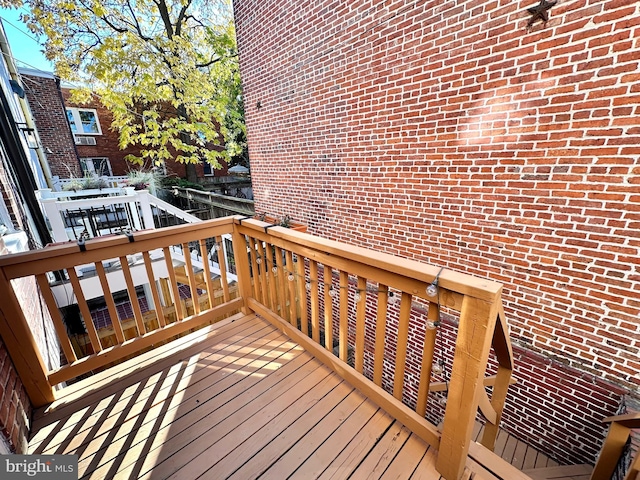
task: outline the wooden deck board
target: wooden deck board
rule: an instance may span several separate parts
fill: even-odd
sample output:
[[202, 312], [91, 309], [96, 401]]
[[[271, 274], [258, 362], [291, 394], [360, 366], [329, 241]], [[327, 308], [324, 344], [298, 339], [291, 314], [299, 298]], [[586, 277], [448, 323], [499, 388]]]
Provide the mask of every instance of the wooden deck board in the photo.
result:
[[[79, 456], [79, 478], [140, 479], [297, 478], [343, 479], [348, 478], [405, 478], [439, 480], [440, 476], [435, 469], [436, 451], [357, 390], [266, 321], [252, 314], [208, 327], [99, 374], [94, 382], [85, 380], [73, 386], [49, 407], [36, 411], [33, 434], [29, 447], [31, 453], [73, 453]], [[469, 479], [495, 479], [480, 465], [469, 458], [465, 475]], [[513, 442], [505, 436], [503, 445], [506, 452]], [[542, 466], [543, 458], [532, 464]]]

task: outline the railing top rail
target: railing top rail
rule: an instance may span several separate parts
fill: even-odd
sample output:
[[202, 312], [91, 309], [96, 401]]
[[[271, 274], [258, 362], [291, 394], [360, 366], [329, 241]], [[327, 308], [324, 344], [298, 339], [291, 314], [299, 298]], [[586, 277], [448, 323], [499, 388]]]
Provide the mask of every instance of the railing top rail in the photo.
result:
[[[97, 237], [86, 241], [85, 251], [80, 252], [77, 242], [52, 245], [40, 250], [7, 255], [0, 258], [0, 269], [4, 270], [5, 274], [8, 279], [16, 278], [43, 273], [82, 264], [134, 253], [147, 249], [151, 249], [182, 242], [187, 242], [198, 237], [206, 237], [229, 233], [233, 230], [234, 217], [225, 217], [202, 222], [134, 232], [133, 243], [124, 235]], [[69, 262], [69, 256], [79, 256], [76, 262]]]
[[106, 188], [98, 189], [73, 190], [53, 191], [49, 189], [42, 189], [35, 191], [41, 200], [81, 197], [86, 197], [90, 196], [97, 197], [102, 197], [113, 194], [119, 194], [123, 195], [134, 191], [133, 187], [110, 187]]
[[[432, 283], [440, 271], [440, 267], [419, 262], [368, 249], [299, 232], [283, 227], [275, 226], [268, 229], [268, 235], [288, 241], [331, 255], [344, 258], [420, 281], [427, 283]], [[438, 283], [441, 288], [464, 295], [493, 303], [499, 299], [502, 289], [502, 284], [486, 279], [450, 270], [444, 268], [438, 278]], [[236, 219], [242, 226], [262, 232], [269, 224], [261, 221], [252, 219], [242, 220]]]
[[190, 223], [199, 223], [203, 220], [191, 214], [190, 214], [171, 204], [162, 200], [146, 191], [142, 191], [141, 194], [145, 195], [148, 197], [150, 204], [155, 206], [160, 209], [172, 214], [177, 217], [182, 219]]
[[234, 202], [240, 203], [244, 203], [248, 205], [254, 205], [254, 200], [244, 199], [212, 192], [210, 191], [205, 191], [188, 188], [172, 187], [172, 189], [177, 191], [190, 193], [196, 195], [200, 195], [215, 198], [221, 200], [233, 199]]

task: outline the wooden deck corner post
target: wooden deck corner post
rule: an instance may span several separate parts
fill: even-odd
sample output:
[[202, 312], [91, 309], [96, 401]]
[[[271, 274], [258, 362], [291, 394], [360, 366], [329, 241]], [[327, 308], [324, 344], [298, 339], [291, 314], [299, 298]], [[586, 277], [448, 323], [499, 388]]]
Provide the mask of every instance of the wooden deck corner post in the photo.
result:
[[[590, 480], [608, 479], [611, 478], [624, 451], [627, 442], [631, 434], [631, 430], [640, 428], [640, 414], [636, 413], [631, 413], [605, 418], [603, 423], [610, 423], [610, 427], [607, 434], [590, 478]], [[640, 453], [636, 453], [636, 457], [633, 460], [625, 476], [625, 480], [635, 479], [640, 469]]]
[[443, 427], [436, 465], [437, 469], [446, 480], [459, 480], [463, 474], [476, 415], [478, 409], [480, 389], [484, 388], [483, 380], [498, 312], [499, 292], [493, 302], [489, 302], [468, 296], [463, 299], [449, 387]]
[[233, 227], [232, 239], [234, 256], [236, 264], [238, 291], [243, 303], [241, 308], [241, 312], [246, 315], [252, 312], [248, 305], [248, 299], [252, 297], [252, 291], [248, 256], [246, 238], [238, 230], [240, 220], [235, 220]]
[[32, 404], [36, 408], [49, 404], [55, 400], [54, 391], [48, 379], [47, 368], [10, 282], [3, 271], [0, 274], [0, 291], [4, 297], [0, 305], [0, 334]]

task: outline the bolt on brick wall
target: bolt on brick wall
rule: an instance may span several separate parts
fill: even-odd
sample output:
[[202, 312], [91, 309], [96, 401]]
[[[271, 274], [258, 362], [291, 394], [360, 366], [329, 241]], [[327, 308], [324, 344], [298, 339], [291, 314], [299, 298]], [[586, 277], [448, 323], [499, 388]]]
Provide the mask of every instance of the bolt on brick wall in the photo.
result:
[[[527, 29], [529, 3], [503, 1], [385, 2], [358, 0], [313, 2], [238, 0], [234, 1], [256, 210], [305, 222], [312, 233], [489, 278], [504, 283], [504, 300], [513, 341], [522, 348], [516, 373], [527, 378], [509, 399], [527, 412], [506, 411], [505, 425], [523, 435], [543, 435], [552, 416], [554, 433], [543, 440], [567, 451], [567, 460], [589, 457], [599, 446], [599, 419], [578, 414], [604, 395], [596, 415], [613, 413], [623, 391], [637, 395], [640, 378], [638, 319], [640, 199], [640, 3], [630, 0], [564, 1], [552, 8], [549, 21]], [[588, 447], [577, 446], [584, 438]]]

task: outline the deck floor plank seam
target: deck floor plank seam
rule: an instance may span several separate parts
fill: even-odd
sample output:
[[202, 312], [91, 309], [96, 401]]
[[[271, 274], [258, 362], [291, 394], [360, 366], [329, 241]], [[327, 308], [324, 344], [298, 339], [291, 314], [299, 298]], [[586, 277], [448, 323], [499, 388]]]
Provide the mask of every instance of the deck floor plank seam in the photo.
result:
[[118, 386], [115, 379], [127, 385], [146, 380], [151, 375], [164, 369], [171, 363], [199, 352], [205, 347], [214, 347], [219, 343], [223, 344], [232, 336], [239, 334], [246, 337], [245, 333], [255, 326], [259, 327], [263, 321], [254, 315], [247, 318], [247, 323], [236, 321], [224, 324], [216, 328], [218, 323], [205, 328], [203, 332], [197, 331], [124, 362], [103, 372], [69, 386], [62, 390], [61, 397], [47, 407], [36, 410], [34, 417], [34, 426], [40, 429], [39, 421], [49, 422], [57, 418], [63, 418], [69, 410], [75, 411], [82, 405], [88, 405], [94, 401], [98, 401], [104, 397], [106, 391]]
[[[153, 478], [179, 479], [200, 478], [207, 470], [210, 465], [214, 465], [230, 452], [233, 446], [243, 438], [254, 433], [260, 428], [266, 425], [284, 411], [300, 403], [313, 404], [339, 382], [338, 376], [331, 376], [330, 371], [322, 366], [313, 365], [314, 362], [310, 362], [297, 372], [286, 379], [287, 384], [279, 385], [280, 395], [273, 397], [267, 392], [254, 400], [245, 411], [240, 410], [228, 417], [229, 422], [221, 428], [219, 424], [207, 433], [211, 434], [201, 436], [178, 454], [173, 455], [163, 463], [159, 464], [160, 475]], [[307, 365], [316, 367], [315, 369], [303, 370]], [[148, 474], [141, 478], [149, 478]], [[289, 382], [296, 384], [290, 386]], [[173, 467], [168, 468], [167, 463]]]
[[[316, 402], [313, 407], [301, 412], [295, 418], [287, 409], [273, 421], [262, 427], [256, 432], [234, 448], [219, 462], [215, 466], [215, 473], [222, 478], [231, 478], [235, 475], [245, 479], [253, 476], [245, 471], [252, 465], [260, 461], [258, 456], [268, 448], [281, 451], [287, 440], [279, 443], [278, 439], [286, 438], [287, 433], [294, 436], [296, 440], [300, 438], [349, 395], [354, 388], [339, 378], [339, 381], [330, 392]], [[244, 467], [245, 473], [239, 473]]]
[[[195, 408], [190, 408], [188, 412], [180, 414], [176, 411], [174, 416], [163, 421], [157, 429], [150, 430], [146, 428], [132, 433], [137, 437], [136, 446], [147, 441], [148, 436], [154, 436], [153, 448], [149, 451], [161, 449], [167, 441], [184, 431], [197, 436], [202, 429], [210, 427], [202, 420], [213, 415], [220, 416], [220, 422], [234, 412], [237, 405], [233, 400], [237, 400], [242, 405], [249, 403], [253, 392], [261, 392], [271, 387], [281, 376], [287, 375], [301, 366], [311, 362], [311, 357], [305, 353], [300, 353], [275, 370], [275, 375], [267, 375], [270, 362], [265, 365], [251, 376], [246, 377], [232, 385], [200, 403], [197, 398], [193, 403], [197, 404]], [[124, 468], [138, 461], [138, 452], [133, 450], [127, 451], [117, 451], [113, 458], [125, 456], [130, 459], [121, 466]], [[177, 409], [184, 408], [180, 398], [175, 397], [177, 404]], [[154, 456], [149, 453], [148, 457], [143, 460], [148, 464]], [[112, 450], [117, 449], [118, 445], [109, 445]], [[154, 420], [152, 416], [149, 423]], [[258, 375], [264, 375], [261, 379]], [[84, 462], [80, 460], [80, 465]]]
[[[222, 368], [238, 361], [232, 357], [246, 348], [244, 358], [277, 341], [277, 348], [287, 343], [283, 335], [278, 335], [274, 332], [269, 332], [256, 342], [250, 337], [238, 343], [239, 348], [229, 350], [221, 349], [213, 352], [205, 351], [207, 355], [203, 358], [193, 356], [186, 362], [193, 364], [189, 368], [194, 369], [198, 367], [191, 378], [180, 380], [195, 390], [194, 384], [216, 373], [207, 369], [217, 367]], [[129, 397], [136, 395], [136, 391], [132, 391], [130, 396], [122, 390], [117, 403], [111, 408], [103, 407], [109, 411], [109, 418], [115, 416], [125, 409]], [[165, 379], [160, 391], [166, 394], [177, 376], [185, 359], [169, 367], [169, 373]], [[150, 377], [146, 385], [137, 397], [137, 402], [147, 398], [151, 393], [158, 380], [163, 374], [164, 370]], [[46, 453], [47, 449], [58, 444], [55, 436], [45, 442], [34, 442], [33, 446], [38, 445], [32, 453]], [[75, 428], [82, 420], [75, 423], [71, 417], [62, 428], [56, 434], [66, 439], [65, 430], [71, 428]], [[83, 423], [84, 429], [76, 433], [80, 433], [91, 426], [96, 421], [96, 414], [101, 410], [93, 409], [93, 415]], [[138, 406], [128, 411], [126, 420], [138, 414], [144, 413]], [[164, 396], [157, 396], [154, 405], [168, 399]], [[250, 346], [245, 346], [244, 342], [255, 342]], [[104, 423], [103, 428], [109, 427], [110, 423]], [[202, 368], [206, 363], [207, 370]], [[179, 387], [179, 391], [187, 389]], [[228, 356], [230, 361], [224, 361]], [[202, 384], [207, 387], [210, 385]]]
[[353, 397], [359, 395], [352, 386], [343, 381], [342, 384], [344, 391], [340, 393], [341, 399], [326, 405], [327, 409], [321, 412], [316, 413], [312, 411], [307, 412], [295, 423], [279, 434], [264, 448], [250, 458], [239, 468], [232, 472], [228, 479], [242, 480], [246, 478], [257, 478], [266, 471], [284, 455], [297, 445], [301, 438], [305, 438], [314, 428], [318, 428], [320, 423], [333, 416], [335, 411], [345, 407]]

